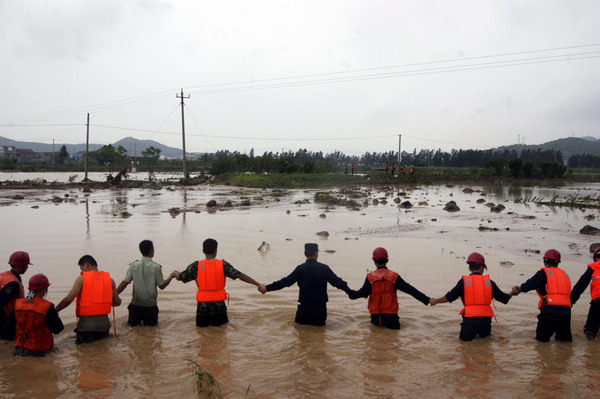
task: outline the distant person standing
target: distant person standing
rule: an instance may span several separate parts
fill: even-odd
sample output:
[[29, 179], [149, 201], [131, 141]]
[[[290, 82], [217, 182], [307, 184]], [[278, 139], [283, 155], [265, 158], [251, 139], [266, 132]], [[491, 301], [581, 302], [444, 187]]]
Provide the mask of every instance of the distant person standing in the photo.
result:
[[512, 294], [517, 295], [521, 292], [527, 292], [535, 289], [540, 299], [538, 306], [540, 310], [536, 332], [536, 340], [543, 342], [548, 342], [555, 333], [555, 340], [562, 341], [572, 342], [571, 325], [571, 282], [566, 272], [557, 266], [561, 261], [561, 256], [559, 252], [554, 249], [547, 250], [543, 257], [543, 261], [544, 267], [540, 269], [537, 273], [524, 283], [519, 286], [513, 287]]
[[264, 294], [269, 291], [276, 291], [290, 286], [297, 283], [299, 288], [298, 305], [295, 318], [296, 324], [306, 324], [316, 326], [321, 326], [325, 325], [327, 316], [327, 309], [326, 305], [328, 301], [327, 288], [328, 283], [337, 288], [347, 293], [350, 291], [346, 282], [340, 278], [325, 264], [318, 262], [318, 244], [314, 243], [306, 243], [304, 253], [307, 261], [296, 267], [290, 275], [268, 285], [259, 285], [259, 291]]
[[385, 171], [386, 175], [388, 173], [388, 169], [389, 167], [387, 163], [384, 164]]
[[355, 167], [355, 163], [353, 162], [351, 166], [351, 170], [353, 176], [354, 175]]
[[196, 327], [218, 326], [228, 323], [227, 308], [224, 301], [229, 297], [225, 290], [226, 276], [234, 280], [239, 278], [243, 282], [259, 287], [261, 285], [250, 277], [234, 268], [230, 263], [223, 259], [217, 259], [217, 254], [218, 242], [210, 237], [203, 242], [203, 252], [205, 256], [205, 260], [199, 260], [192, 263], [182, 272], [174, 271], [172, 274], [177, 280], [186, 283], [190, 281], [196, 281], [198, 289], [196, 296], [197, 305], [196, 318]]
[[25, 296], [24, 289], [21, 276], [28, 270], [28, 266], [32, 264], [28, 253], [23, 251], [17, 251], [11, 254], [8, 263], [11, 266], [11, 270], [0, 273], [0, 331], [0, 338], [13, 341], [15, 332], [13, 327], [13, 330], [2, 329], [8, 317], [14, 309], [16, 300]]
[[10, 326], [10, 328], [16, 331], [14, 345], [13, 356], [26, 356], [41, 357], [54, 348], [54, 343], [53, 334], [58, 334], [65, 328], [53, 304], [45, 299], [50, 284], [48, 278], [43, 274], [36, 274], [29, 279], [28, 287], [29, 291], [28, 295], [24, 298], [17, 299], [14, 310], [11, 314], [7, 322]]
[[475, 252], [469, 255], [466, 262], [469, 266], [470, 275], [462, 277], [458, 282], [455, 287], [448, 292], [445, 296], [431, 300], [431, 306], [441, 303], [452, 302], [460, 297], [464, 305], [463, 309], [460, 313], [463, 317], [460, 330], [459, 339], [463, 341], [471, 341], [478, 336], [482, 338], [489, 336], [491, 333], [491, 320], [494, 315], [491, 305], [492, 299], [495, 299], [506, 305], [513, 294], [507, 294], [501, 291], [488, 275], [483, 275], [484, 270], [487, 269], [483, 255]]
[[600, 246], [595, 249], [592, 257], [593, 263], [588, 264], [586, 271], [580, 278], [573, 288], [570, 298], [573, 306], [576, 303], [580, 296], [587, 287], [590, 286], [591, 301], [587, 318], [584, 328], [584, 333], [589, 341], [593, 341], [595, 338], [600, 328]]
[[406, 173], [406, 169], [405, 165], [402, 169], [402, 171], [403, 177]]
[[75, 280], [70, 292], [59, 303], [56, 307], [56, 311], [59, 312], [68, 306], [76, 299], [76, 308], [75, 313], [78, 318], [76, 332], [76, 344], [89, 343], [104, 338], [108, 336], [111, 324], [108, 316], [112, 306], [118, 306], [122, 303], [117, 293], [115, 282], [110, 276], [108, 272], [99, 271], [96, 260], [90, 255], [84, 255], [79, 259], [78, 264], [81, 270], [80, 275]]
[[372, 260], [377, 269], [368, 273], [361, 289], [357, 291], [350, 290], [348, 294], [350, 299], [369, 298], [368, 303], [368, 309], [371, 316], [371, 323], [376, 326], [392, 329], [400, 329], [398, 313], [399, 308], [397, 296], [397, 290], [407, 293], [425, 305], [430, 304], [430, 298], [402, 279], [399, 274], [388, 269], [387, 264], [389, 259], [387, 249], [379, 247], [373, 251]]
[[174, 277], [171, 275], [165, 280], [163, 276], [161, 265], [153, 261], [155, 251], [152, 241], [148, 240], [142, 240], [139, 245], [139, 249], [142, 255], [142, 258], [130, 264], [123, 280], [116, 289], [119, 295], [133, 280], [133, 291], [131, 303], [128, 306], [128, 325], [132, 327], [142, 324], [145, 326], [155, 326], [158, 322], [158, 316], [159, 310], [157, 304], [157, 300], [158, 294], [157, 287], [162, 290], [166, 288]]
[[345, 163], [345, 173], [347, 176], [348, 172], [348, 167], [349, 167], [348, 163]]
[[394, 165], [391, 165], [391, 175], [394, 176], [394, 172], [395, 168]]

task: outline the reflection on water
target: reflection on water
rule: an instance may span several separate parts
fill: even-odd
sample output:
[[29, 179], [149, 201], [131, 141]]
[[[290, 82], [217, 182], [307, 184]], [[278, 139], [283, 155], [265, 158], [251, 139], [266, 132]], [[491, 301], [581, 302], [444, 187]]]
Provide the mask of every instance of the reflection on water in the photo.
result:
[[[365, 300], [350, 301], [343, 292], [330, 288], [326, 328], [294, 325], [298, 288], [262, 294], [243, 282], [227, 280], [230, 324], [201, 330], [195, 327], [195, 284], [175, 282], [159, 293], [159, 325], [155, 328], [125, 326], [131, 286], [122, 293], [123, 305], [116, 309], [117, 336], [81, 347], [74, 344], [74, 306], [60, 312], [66, 329], [56, 337], [56, 351], [41, 359], [11, 358], [12, 343], [0, 341], [0, 397], [21, 398], [41, 397], [50, 398], [194, 397], [190, 358], [215, 375], [227, 397], [244, 397], [248, 388], [259, 398], [526, 397], [593, 397], [600, 387], [599, 344], [586, 341], [581, 331], [587, 314], [587, 304], [582, 300], [573, 309], [573, 344], [534, 342], [537, 310], [536, 295], [519, 295], [497, 310], [498, 323], [493, 324], [491, 338], [464, 343], [458, 341], [460, 303], [427, 307], [400, 292], [400, 332], [371, 326]], [[319, 242], [321, 259], [354, 288], [359, 288], [373, 265], [370, 256], [374, 247], [384, 246], [390, 254], [389, 267], [428, 296], [440, 297], [467, 271], [466, 256], [476, 250], [484, 254], [492, 279], [506, 291], [541, 268], [540, 252], [554, 246], [563, 254], [563, 267], [574, 279], [583, 273], [589, 260], [589, 244], [599, 239], [578, 233], [595, 211], [516, 204], [511, 200], [561, 188], [473, 187], [474, 194], [462, 193], [463, 187], [432, 186], [401, 188], [414, 207], [400, 210], [393, 201], [397, 192], [366, 187], [364, 200], [387, 199], [386, 204], [364, 206], [358, 211], [312, 203], [314, 191], [292, 191], [280, 198], [271, 191], [224, 187], [198, 187], [182, 189], [112, 189], [85, 193], [75, 190], [68, 192], [70, 201], [52, 202], [53, 196], [64, 198], [65, 190], [20, 190], [23, 200], [13, 200], [13, 190], [0, 191], [0, 217], [5, 227], [0, 234], [5, 259], [15, 250], [28, 250], [34, 264], [23, 279], [42, 271], [52, 282], [47, 299], [56, 303], [66, 295], [79, 272], [76, 262], [82, 254], [91, 253], [118, 284], [130, 262], [139, 258], [138, 244], [143, 238], [155, 241], [156, 259], [166, 274], [201, 258], [201, 241], [211, 236], [219, 241], [219, 256], [262, 283], [268, 283], [290, 273], [301, 262], [304, 242]], [[498, 215], [476, 201], [503, 203], [508, 208]], [[462, 210], [453, 214], [443, 211], [444, 203], [454, 199]], [[206, 203], [213, 198], [218, 204], [216, 212], [209, 212]], [[565, 192], [575, 192], [581, 188], [569, 186]], [[315, 234], [327, 230], [327, 238]], [[168, 211], [177, 207], [182, 213]]]

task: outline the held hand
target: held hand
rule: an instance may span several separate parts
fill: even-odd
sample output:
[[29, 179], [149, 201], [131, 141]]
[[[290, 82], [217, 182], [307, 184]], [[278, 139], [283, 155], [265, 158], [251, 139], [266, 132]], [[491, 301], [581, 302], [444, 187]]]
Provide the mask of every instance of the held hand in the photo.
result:
[[176, 278], [174, 279], [179, 280], [179, 273], [180, 275], [179, 271], [175, 270], [171, 272], [170, 277], [172, 278]]
[[259, 292], [262, 292], [260, 293], [265, 294], [267, 292], [266, 285], [262, 284], [260, 284], [257, 288]]
[[511, 295], [514, 296], [518, 295], [521, 291], [520, 287], [519, 286], [515, 286], [512, 288]]
[[436, 299], [432, 298], [430, 298], [429, 303], [432, 306], [436, 305], [437, 303]]

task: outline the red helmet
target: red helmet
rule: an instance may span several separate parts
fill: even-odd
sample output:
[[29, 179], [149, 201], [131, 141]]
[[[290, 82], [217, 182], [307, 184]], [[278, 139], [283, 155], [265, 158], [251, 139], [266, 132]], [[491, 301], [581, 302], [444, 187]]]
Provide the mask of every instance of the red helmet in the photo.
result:
[[485, 261], [484, 257], [480, 253], [474, 252], [468, 256], [466, 264], [467, 263], [478, 263], [484, 265], [485, 265]]
[[553, 260], [560, 263], [561, 259], [561, 255], [557, 250], [553, 249], [550, 249], [546, 251], [543, 257], [543, 259], [546, 259]]
[[386, 249], [382, 247], [377, 247], [373, 252], [372, 259], [377, 259], [388, 258], [388, 253]]
[[14, 266], [21, 266], [33, 264], [30, 262], [30, 258], [28, 253], [23, 251], [17, 251], [12, 254], [9, 259], [9, 265]]
[[600, 255], [598, 255], [600, 252], [600, 246], [599, 246], [594, 250], [593, 255], [593, 259], [594, 259], [598, 256]]
[[28, 290], [35, 291], [41, 290], [45, 288], [48, 288], [50, 284], [48, 278], [43, 274], [37, 274], [32, 276], [29, 280]]

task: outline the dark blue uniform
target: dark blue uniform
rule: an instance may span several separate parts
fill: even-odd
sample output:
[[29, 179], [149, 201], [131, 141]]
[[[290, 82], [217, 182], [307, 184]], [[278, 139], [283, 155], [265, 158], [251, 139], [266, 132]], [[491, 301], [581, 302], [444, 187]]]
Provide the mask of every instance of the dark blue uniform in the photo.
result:
[[326, 304], [328, 300], [327, 289], [328, 282], [334, 287], [342, 290], [348, 294], [349, 288], [346, 282], [340, 278], [326, 265], [317, 261], [316, 259], [307, 259], [306, 262], [296, 267], [291, 274], [266, 286], [267, 291], [274, 291], [289, 287], [295, 283], [299, 286], [298, 308], [296, 314], [295, 322], [299, 324], [308, 324], [318, 326], [325, 325], [327, 314]]

